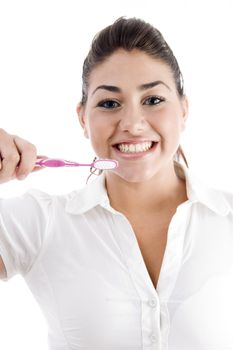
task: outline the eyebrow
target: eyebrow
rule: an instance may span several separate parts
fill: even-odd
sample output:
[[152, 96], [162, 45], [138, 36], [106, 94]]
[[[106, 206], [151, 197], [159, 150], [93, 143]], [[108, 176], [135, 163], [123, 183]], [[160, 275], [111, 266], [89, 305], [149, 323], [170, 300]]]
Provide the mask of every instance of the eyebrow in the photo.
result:
[[[170, 90], [171, 90], [169, 86], [167, 84], [160, 80], [159, 80], [148, 83], [144, 84], [143, 84], [137, 87], [137, 90], [142, 91], [149, 89], [161, 84], [163, 85]], [[120, 93], [122, 92], [122, 89], [116, 86], [108, 85], [100, 85], [93, 91], [92, 96], [97, 90], [101, 89], [113, 92]]]

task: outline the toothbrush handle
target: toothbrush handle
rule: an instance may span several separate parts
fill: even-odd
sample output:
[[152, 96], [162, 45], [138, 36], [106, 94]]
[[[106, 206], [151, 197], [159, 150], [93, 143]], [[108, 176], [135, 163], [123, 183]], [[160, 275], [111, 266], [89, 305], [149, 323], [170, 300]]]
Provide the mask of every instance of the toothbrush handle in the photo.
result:
[[35, 164], [39, 166], [46, 167], [56, 167], [73, 166], [79, 166], [79, 164], [77, 163], [68, 161], [61, 159], [48, 158], [46, 159], [38, 159]]

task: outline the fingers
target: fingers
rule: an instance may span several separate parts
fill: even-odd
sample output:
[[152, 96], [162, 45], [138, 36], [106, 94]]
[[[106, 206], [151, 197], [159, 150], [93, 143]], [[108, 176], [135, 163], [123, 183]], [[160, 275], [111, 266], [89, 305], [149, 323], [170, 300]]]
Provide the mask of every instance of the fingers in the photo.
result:
[[15, 170], [20, 160], [20, 156], [14, 143], [12, 136], [10, 135], [2, 129], [0, 129], [0, 144], [1, 164], [0, 179], [0, 183], [7, 181], [13, 178], [15, 173]]
[[[0, 184], [16, 178], [20, 180], [24, 179], [32, 172], [43, 169], [42, 167], [34, 166], [37, 159], [37, 150], [35, 145], [24, 139], [16, 135], [10, 135], [4, 130], [0, 128]], [[45, 156], [40, 156], [40, 158], [48, 158]]]
[[20, 157], [18, 164], [17, 163], [16, 175], [18, 179], [23, 179], [27, 177], [29, 173], [31, 173], [34, 168], [37, 157], [37, 150], [35, 146], [31, 143], [19, 137], [20, 136], [13, 135], [13, 140], [16, 148]]

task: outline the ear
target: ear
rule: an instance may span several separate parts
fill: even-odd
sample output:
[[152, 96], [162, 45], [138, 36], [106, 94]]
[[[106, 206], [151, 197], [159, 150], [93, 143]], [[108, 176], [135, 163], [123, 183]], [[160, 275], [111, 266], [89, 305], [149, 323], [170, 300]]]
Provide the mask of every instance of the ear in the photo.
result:
[[188, 99], [186, 95], [185, 95], [181, 97], [181, 101], [182, 111], [183, 112], [182, 115], [182, 132], [185, 129], [186, 125], [186, 121], [188, 117], [189, 108], [189, 104]]
[[85, 114], [85, 110], [84, 106], [80, 103], [79, 102], [76, 108], [76, 112], [77, 112], [80, 124], [84, 131], [84, 136], [87, 138], [89, 138], [87, 130]]

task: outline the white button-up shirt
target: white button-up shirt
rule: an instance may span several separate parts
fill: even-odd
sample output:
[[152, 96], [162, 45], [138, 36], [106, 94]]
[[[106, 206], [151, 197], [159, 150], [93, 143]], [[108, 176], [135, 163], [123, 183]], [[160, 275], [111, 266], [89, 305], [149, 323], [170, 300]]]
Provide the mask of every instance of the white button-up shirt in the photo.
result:
[[7, 271], [7, 280], [18, 273], [22, 275], [35, 297], [48, 321], [49, 330], [48, 341], [51, 350], [207, 350], [233, 350], [233, 194], [217, 189], [210, 188], [199, 180], [188, 168], [175, 162], [177, 174], [186, 179], [186, 184], [188, 200], [179, 205], [169, 225], [166, 248], [156, 290], [150, 278], [131, 224], [124, 215], [111, 207], [105, 185], [105, 173], [96, 178], [82, 189], [63, 195], [52, 195], [33, 189], [18, 197], [0, 200], [0, 252]]

